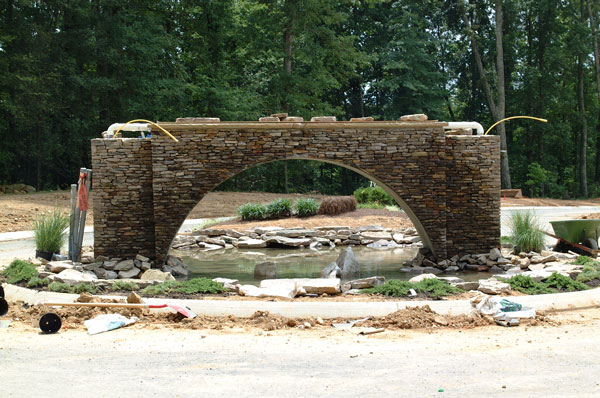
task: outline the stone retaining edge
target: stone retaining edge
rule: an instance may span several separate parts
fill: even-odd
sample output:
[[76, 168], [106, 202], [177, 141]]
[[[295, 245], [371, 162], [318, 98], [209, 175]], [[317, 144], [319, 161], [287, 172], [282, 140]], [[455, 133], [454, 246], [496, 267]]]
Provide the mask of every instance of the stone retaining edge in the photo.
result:
[[[237, 317], [249, 317], [255, 312], [260, 310], [287, 317], [302, 318], [312, 317], [333, 318], [358, 318], [372, 316], [384, 316], [402, 309], [427, 305], [434, 311], [443, 315], [467, 315], [472, 313], [473, 308], [468, 300], [455, 300], [433, 301], [422, 300], [416, 301], [354, 302], [306, 302], [280, 301], [276, 302], [253, 300], [244, 301], [203, 299], [199, 300], [189, 299], [181, 300], [177, 299], [145, 298], [146, 303], [179, 303], [188, 307], [198, 315], [213, 316], [224, 316], [233, 315]], [[538, 310], [550, 312], [565, 311], [600, 307], [600, 289], [592, 289], [586, 291], [532, 296], [516, 296], [507, 298], [524, 305], [531, 306]], [[41, 292], [8, 284], [3, 284], [7, 301], [11, 302], [20, 301], [33, 305], [39, 300], [74, 301], [79, 295], [74, 294], [47, 292]], [[102, 295], [98, 297], [110, 299], [117, 298], [123, 298], [123, 296]]]

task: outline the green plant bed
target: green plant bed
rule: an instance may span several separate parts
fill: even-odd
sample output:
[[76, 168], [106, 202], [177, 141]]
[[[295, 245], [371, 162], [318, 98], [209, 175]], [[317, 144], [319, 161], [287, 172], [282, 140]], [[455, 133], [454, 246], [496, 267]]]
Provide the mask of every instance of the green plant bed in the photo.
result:
[[141, 290], [141, 293], [147, 295], [166, 295], [171, 293], [194, 294], [213, 294], [225, 292], [223, 284], [215, 282], [207, 278], [193, 278], [185, 281], [170, 281], [147, 287]]
[[268, 203], [265, 207], [265, 217], [269, 219], [275, 219], [287, 217], [291, 216], [292, 205], [290, 199], [278, 199]]
[[261, 204], [251, 203], [246, 203], [237, 209], [238, 213], [244, 221], [263, 220], [266, 216], [266, 206]]
[[511, 289], [530, 295], [541, 294], [548, 294], [562, 292], [580, 291], [589, 289], [589, 287], [582, 282], [573, 280], [570, 278], [555, 272], [544, 282], [536, 282], [531, 277], [522, 275], [516, 275], [510, 278], [497, 278], [511, 285]]
[[409, 296], [411, 288], [418, 292], [434, 299], [437, 299], [441, 297], [462, 293], [463, 290], [455, 287], [442, 280], [431, 278], [416, 283], [412, 283], [407, 281], [394, 280], [390, 280], [380, 286], [368, 289], [363, 289], [360, 293], [373, 294], [380, 294], [393, 297], [404, 297]]
[[38, 275], [36, 268], [34, 265], [26, 261], [20, 260], [13, 260], [7, 268], [3, 270], [2, 274], [7, 278], [7, 283], [13, 284], [21, 282], [27, 282]]
[[112, 284], [111, 289], [114, 291], [136, 291], [140, 289], [139, 285], [138, 285], [134, 282], [117, 281]]
[[53, 292], [66, 293], [71, 293], [72, 289], [70, 285], [66, 283], [58, 282], [53, 282], [48, 285], [48, 290]]
[[49, 279], [45, 278], [40, 278], [36, 276], [34, 277], [33, 277], [28, 281], [27, 286], [29, 288], [37, 288], [44, 287], [48, 286], [50, 282]]
[[577, 276], [577, 282], [581, 282], [594, 287], [600, 285], [600, 262], [586, 256], [579, 256], [572, 264], [583, 265], [583, 269], [581, 273]]

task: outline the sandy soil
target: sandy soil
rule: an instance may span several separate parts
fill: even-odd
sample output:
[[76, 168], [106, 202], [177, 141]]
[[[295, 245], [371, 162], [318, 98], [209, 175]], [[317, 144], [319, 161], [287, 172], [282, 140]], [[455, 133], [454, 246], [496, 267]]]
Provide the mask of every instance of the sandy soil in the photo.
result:
[[[58, 209], [70, 213], [70, 191], [55, 191], [26, 194], [0, 194], [0, 233], [27, 230], [31, 230], [33, 221], [38, 215]], [[187, 218], [215, 218], [235, 215], [238, 207], [243, 204], [251, 201], [264, 203], [280, 197], [293, 199], [300, 197], [322, 198], [322, 195], [277, 194], [265, 193], [211, 192], [204, 197], [192, 211]], [[567, 206], [600, 205], [600, 198], [583, 201], [549, 199], [507, 198], [502, 200], [502, 206]], [[365, 214], [350, 213], [344, 216], [344, 220], [327, 219], [322, 221], [332, 225], [364, 225], [377, 224], [382, 225], [388, 222], [376, 217], [384, 218], [388, 216], [379, 214], [374, 218], [357, 219], [355, 224], [349, 220]], [[298, 224], [299, 219], [281, 220], [282, 226], [295, 226], [304, 225], [309, 227], [315, 224]], [[93, 225], [93, 208], [88, 213], [86, 225]], [[395, 220], [385, 225], [393, 228], [396, 222], [403, 222]], [[269, 225], [280, 225], [270, 221]], [[90, 202], [93, 195], [93, 190], [90, 194]]]

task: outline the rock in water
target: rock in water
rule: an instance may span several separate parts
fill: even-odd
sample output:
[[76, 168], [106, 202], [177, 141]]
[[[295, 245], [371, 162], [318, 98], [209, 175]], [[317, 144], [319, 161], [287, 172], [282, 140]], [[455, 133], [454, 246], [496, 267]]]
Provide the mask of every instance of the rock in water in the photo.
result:
[[163, 269], [167, 272], [169, 272], [175, 277], [186, 277], [189, 275], [189, 271], [186, 267], [182, 260], [178, 257], [169, 255], [167, 258], [167, 269]]
[[254, 278], [275, 278], [277, 274], [277, 265], [273, 262], [264, 262], [256, 265], [254, 271]]
[[342, 276], [355, 275], [360, 275], [360, 264], [356, 258], [353, 252], [351, 247], [347, 247], [347, 248], [341, 251], [336, 261], [337, 264], [341, 270]]
[[322, 278], [340, 278], [341, 276], [341, 270], [337, 263], [336, 262], [332, 262], [321, 271]]

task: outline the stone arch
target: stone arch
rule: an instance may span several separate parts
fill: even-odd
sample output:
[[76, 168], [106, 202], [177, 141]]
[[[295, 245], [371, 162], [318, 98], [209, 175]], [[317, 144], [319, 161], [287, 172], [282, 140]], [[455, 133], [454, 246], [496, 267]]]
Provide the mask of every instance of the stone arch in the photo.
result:
[[445, 135], [445, 122], [365, 122], [307, 123], [281, 122], [160, 123], [179, 140], [155, 133], [151, 139], [92, 139], [94, 230], [95, 254], [129, 259], [139, 253], [159, 261], [164, 260], [174, 235], [192, 208], [210, 191], [223, 181], [256, 164], [285, 159], [308, 159], [338, 164], [360, 173], [382, 186], [405, 210], [426, 243], [440, 260], [457, 254], [482, 253], [500, 245], [500, 176], [499, 141], [497, 136], [463, 136]]
[[[184, 222], [197, 204], [201, 201], [206, 193], [211, 192], [223, 182], [245, 171], [263, 164], [284, 160], [314, 160], [325, 163], [333, 164], [337, 166], [343, 167], [356, 173], [374, 182], [392, 196], [398, 205], [407, 215], [413, 224], [419, 235], [423, 243], [424, 247], [429, 248], [435, 256], [435, 250], [425, 228], [409, 205], [391, 188], [377, 178], [357, 168], [338, 161], [333, 161], [325, 159], [317, 159], [300, 156], [295, 156], [282, 159], [277, 159], [266, 162], [252, 164], [240, 171], [236, 172], [228, 178], [222, 181], [200, 197], [194, 206], [191, 207], [183, 220], [179, 224], [176, 230], [179, 231]], [[172, 239], [168, 251], [170, 251], [173, 241], [176, 235], [176, 232]]]

